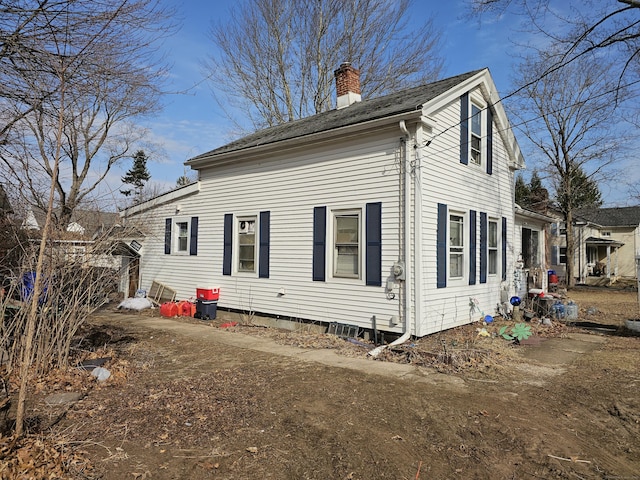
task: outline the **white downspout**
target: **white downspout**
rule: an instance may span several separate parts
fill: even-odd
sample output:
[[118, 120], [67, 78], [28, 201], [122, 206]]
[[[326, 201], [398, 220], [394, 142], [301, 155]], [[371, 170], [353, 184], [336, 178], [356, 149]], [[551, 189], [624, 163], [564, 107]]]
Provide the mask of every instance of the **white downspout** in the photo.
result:
[[399, 126], [405, 137], [404, 154], [404, 174], [401, 180], [404, 188], [404, 213], [403, 217], [404, 223], [404, 257], [405, 279], [403, 283], [404, 312], [403, 327], [404, 331], [402, 336], [389, 344], [379, 346], [368, 352], [369, 356], [376, 357], [386, 348], [404, 343], [410, 339], [411, 335], [411, 279], [412, 271], [410, 267], [411, 249], [411, 222], [410, 217], [411, 209], [410, 202], [411, 198], [410, 185], [410, 165], [408, 147], [408, 142], [410, 139], [410, 134], [407, 128], [404, 120], [400, 120]]
[[422, 180], [420, 151], [418, 146], [414, 144], [414, 151], [415, 153], [413, 174], [414, 186], [414, 217], [413, 221], [414, 233], [414, 271], [414, 313], [413, 317], [414, 321], [414, 326], [417, 334], [418, 324], [422, 319], [422, 292], [421, 281], [423, 277], [422, 260]]

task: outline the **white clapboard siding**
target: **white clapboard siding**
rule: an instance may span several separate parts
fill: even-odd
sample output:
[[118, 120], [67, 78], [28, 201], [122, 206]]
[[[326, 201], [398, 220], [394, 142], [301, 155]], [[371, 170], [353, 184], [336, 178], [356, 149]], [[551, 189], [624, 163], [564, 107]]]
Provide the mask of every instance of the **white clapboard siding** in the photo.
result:
[[[142, 285], [149, 285], [154, 279], [177, 290], [179, 298], [194, 297], [196, 288], [220, 287], [219, 307], [325, 322], [339, 321], [367, 328], [372, 328], [372, 317], [387, 324], [391, 316], [398, 315], [398, 299], [387, 299], [384, 285], [386, 278], [398, 256], [398, 166], [399, 130], [357, 141], [343, 142], [320, 149], [275, 157], [259, 162], [224, 166], [201, 171], [201, 191], [192, 197], [182, 199], [149, 212], [147, 220], [155, 225], [154, 234], [147, 238], [141, 268]], [[382, 202], [382, 247], [383, 287], [366, 286], [364, 280], [332, 279], [327, 271], [327, 282], [312, 282], [313, 207], [325, 205], [327, 209], [362, 208], [363, 242], [365, 205], [371, 202]], [[223, 235], [224, 214], [231, 213], [237, 216], [258, 216], [261, 211], [270, 211], [270, 274], [268, 279], [257, 278], [257, 274], [222, 275]], [[164, 219], [175, 216], [175, 207], [180, 203], [180, 217], [198, 217], [198, 255], [164, 255]]]
[[[446, 128], [459, 123], [460, 106], [457, 98], [437, 112], [431, 113], [430, 117], [436, 119], [436, 127], [427, 138], [433, 139], [429, 145], [420, 149], [422, 179], [422, 229], [423, 233], [422, 258], [423, 275], [421, 304], [422, 318], [417, 320], [416, 334], [420, 336], [481, 319], [485, 315], [494, 315], [497, 305], [501, 299], [501, 290], [508, 287], [508, 282], [502, 282], [501, 267], [501, 242], [498, 238], [498, 275], [487, 275], [487, 283], [479, 284], [479, 240], [476, 252], [477, 277], [475, 285], [469, 285], [466, 276], [464, 281], [447, 281], [447, 288], [436, 288], [436, 262], [437, 204], [444, 203], [451, 210], [467, 214], [471, 210], [475, 210], [479, 219], [480, 212], [486, 212], [489, 218], [498, 220], [500, 232], [502, 217], [507, 217], [508, 251], [513, 233], [513, 175], [508, 166], [508, 160], [505, 147], [494, 125], [493, 148], [493, 175], [486, 174], [486, 166], [460, 164], [460, 128]], [[467, 232], [465, 236], [465, 250], [469, 241]], [[513, 256], [508, 253], [507, 258], [509, 264]], [[468, 260], [464, 270], [468, 271]], [[472, 306], [477, 300], [477, 308]], [[507, 265], [508, 274], [511, 267]]]
[[[220, 287], [219, 307], [313, 321], [350, 323], [370, 330], [375, 315], [377, 329], [401, 333], [403, 324], [390, 324], [391, 319], [405, 318], [398, 283], [393, 283], [393, 292], [384, 290], [394, 265], [404, 250], [404, 201], [402, 164], [407, 154], [409, 162], [409, 249], [407, 257], [411, 333], [420, 336], [481, 319], [485, 315], [493, 315], [499, 302], [513, 289], [514, 243], [514, 163], [520, 163], [515, 142], [498, 129], [507, 126], [500, 106], [500, 118], [493, 117], [493, 173], [486, 174], [486, 165], [460, 164], [460, 95], [472, 88], [471, 95], [489, 105], [493, 102], [487, 97], [493, 88], [486, 72], [423, 105], [423, 123], [407, 122], [410, 135], [405, 149], [399, 124], [393, 119], [386, 128], [377, 123], [377, 131], [361, 131], [346, 138], [284, 149], [254, 148], [257, 156], [234, 154], [213, 156], [221, 162], [199, 168], [200, 189], [195, 194], [177, 198], [131, 217], [146, 228], [141, 265], [142, 288], [148, 288], [154, 279], [177, 290], [179, 298], [192, 298], [196, 288]], [[468, 211], [476, 211], [478, 225], [481, 211], [499, 224], [497, 275], [487, 275], [487, 283], [480, 284], [479, 227], [476, 251], [476, 283], [470, 286], [468, 280], [447, 280], [447, 288], [437, 288], [437, 209], [439, 202], [466, 215], [465, 259], [468, 255]], [[331, 275], [331, 210], [360, 209], [362, 216], [361, 246], [365, 249], [365, 207], [372, 202], [382, 202], [382, 286], [365, 286], [363, 258], [361, 279], [334, 279]], [[224, 226], [225, 214], [258, 218], [265, 211], [270, 212], [270, 253], [269, 278], [259, 278], [257, 274], [222, 275]], [[198, 218], [198, 255], [164, 255], [164, 232], [165, 218]], [[327, 208], [327, 269], [325, 282], [312, 281], [314, 206]], [[501, 219], [507, 218], [507, 280], [502, 279]], [[230, 156], [235, 161], [222, 164]]]

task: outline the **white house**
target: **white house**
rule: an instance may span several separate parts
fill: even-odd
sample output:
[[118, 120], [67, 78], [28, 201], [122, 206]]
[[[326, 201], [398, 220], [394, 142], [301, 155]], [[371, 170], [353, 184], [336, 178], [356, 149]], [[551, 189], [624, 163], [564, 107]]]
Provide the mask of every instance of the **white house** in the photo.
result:
[[517, 255], [514, 273], [514, 288], [517, 295], [523, 298], [527, 295], [530, 289], [539, 289], [548, 292], [549, 286], [549, 272], [546, 253], [549, 249], [547, 245], [548, 227], [553, 224], [555, 218], [522, 208], [516, 204], [515, 216], [514, 243]]
[[479, 319], [493, 312], [514, 291], [513, 270], [518, 248], [514, 247], [514, 172], [525, 165], [488, 69], [478, 70], [381, 97], [361, 101], [358, 70], [345, 63], [337, 71], [338, 109], [263, 130], [186, 161], [187, 165], [198, 171], [199, 181], [123, 211], [122, 217], [145, 231], [138, 264], [140, 288], [148, 288], [153, 280], [172, 287], [180, 298], [192, 298], [197, 288], [220, 287], [219, 308], [321, 322], [334, 322], [401, 334], [422, 336]]

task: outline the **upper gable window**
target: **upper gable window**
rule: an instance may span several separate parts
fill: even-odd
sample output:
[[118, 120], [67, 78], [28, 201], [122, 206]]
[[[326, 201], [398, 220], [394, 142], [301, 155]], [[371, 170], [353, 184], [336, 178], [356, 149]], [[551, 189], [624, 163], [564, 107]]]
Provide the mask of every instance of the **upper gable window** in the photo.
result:
[[482, 165], [482, 109], [473, 102], [471, 105], [471, 123], [469, 144], [470, 148], [469, 157], [472, 163], [478, 165]]

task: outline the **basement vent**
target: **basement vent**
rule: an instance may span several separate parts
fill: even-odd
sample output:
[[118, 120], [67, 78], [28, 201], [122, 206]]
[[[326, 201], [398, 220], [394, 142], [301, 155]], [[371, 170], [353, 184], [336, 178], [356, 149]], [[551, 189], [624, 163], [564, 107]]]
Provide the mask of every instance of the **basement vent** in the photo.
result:
[[335, 322], [331, 322], [328, 327], [327, 333], [332, 334], [345, 339], [348, 338], [357, 338], [359, 329], [359, 327], [355, 325], [342, 324]]

